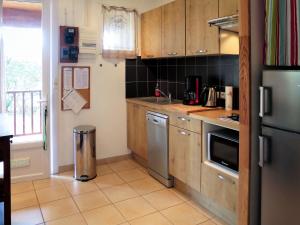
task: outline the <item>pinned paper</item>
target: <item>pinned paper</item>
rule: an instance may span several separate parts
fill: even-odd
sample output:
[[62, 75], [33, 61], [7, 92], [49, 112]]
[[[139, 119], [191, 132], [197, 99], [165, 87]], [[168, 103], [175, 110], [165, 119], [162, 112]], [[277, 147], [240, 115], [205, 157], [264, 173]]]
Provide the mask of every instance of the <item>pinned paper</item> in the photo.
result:
[[89, 87], [89, 72], [88, 68], [75, 68], [74, 71], [74, 88], [77, 89], [88, 89]]
[[72, 89], [73, 84], [72, 77], [72, 68], [64, 68], [63, 74], [63, 78], [64, 90], [68, 90]]
[[72, 89], [66, 93], [63, 97], [62, 100], [65, 105], [68, 109], [70, 109], [76, 114], [78, 114], [87, 102], [75, 89]]

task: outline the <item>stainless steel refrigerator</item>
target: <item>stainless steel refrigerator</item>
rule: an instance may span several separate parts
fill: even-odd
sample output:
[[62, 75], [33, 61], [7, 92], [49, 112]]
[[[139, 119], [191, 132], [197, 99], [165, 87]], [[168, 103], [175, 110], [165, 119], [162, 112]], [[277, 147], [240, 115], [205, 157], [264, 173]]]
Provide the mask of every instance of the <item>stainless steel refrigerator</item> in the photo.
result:
[[261, 225], [300, 225], [300, 71], [276, 70], [263, 71], [263, 80], [260, 89], [260, 116], [262, 119], [261, 136], [259, 138], [259, 164], [261, 168]]

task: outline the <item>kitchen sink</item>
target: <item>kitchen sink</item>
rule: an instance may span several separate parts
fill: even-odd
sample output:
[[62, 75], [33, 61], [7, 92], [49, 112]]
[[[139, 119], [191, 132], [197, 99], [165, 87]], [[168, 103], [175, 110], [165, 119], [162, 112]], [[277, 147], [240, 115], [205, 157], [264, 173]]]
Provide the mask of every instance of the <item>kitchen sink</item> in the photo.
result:
[[179, 104], [183, 102], [180, 100], [173, 99], [172, 98], [171, 103], [168, 98], [162, 97], [146, 97], [144, 98], [140, 98], [139, 100], [155, 104], [165, 105], [170, 104]]

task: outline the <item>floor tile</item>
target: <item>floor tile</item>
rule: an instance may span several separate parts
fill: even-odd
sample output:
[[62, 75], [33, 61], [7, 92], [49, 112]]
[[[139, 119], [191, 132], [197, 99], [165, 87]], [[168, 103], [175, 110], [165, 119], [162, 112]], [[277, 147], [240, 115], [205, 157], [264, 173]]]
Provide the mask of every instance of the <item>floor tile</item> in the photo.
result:
[[97, 169], [97, 174], [98, 176], [102, 176], [107, 174], [114, 173], [114, 171], [106, 164], [101, 165], [97, 166], [96, 171]]
[[11, 199], [12, 209], [12, 210], [16, 210], [24, 208], [38, 205], [38, 201], [36, 195], [34, 191], [28, 191], [30, 192], [26, 192], [18, 194], [12, 195]]
[[198, 224], [200, 225], [217, 225], [211, 220], [209, 220], [203, 223]]
[[215, 218], [212, 218], [212, 221], [217, 225], [229, 225], [221, 219], [217, 217], [213, 217]]
[[177, 196], [184, 201], [190, 201], [190, 198], [186, 195], [178, 190], [174, 188], [170, 188], [172, 189], [168, 189]]
[[70, 216], [55, 220], [47, 222], [46, 225], [85, 225], [87, 224], [84, 219], [82, 215], [80, 214], [77, 214]]
[[57, 175], [53, 175], [52, 177], [57, 179], [65, 183], [71, 182], [75, 181], [74, 176], [74, 171], [66, 171], [68, 172], [64, 172]]
[[82, 214], [87, 222], [88, 225], [117, 225], [127, 221], [123, 218], [123, 217], [113, 205], [109, 205], [109, 206], [102, 207], [100, 208], [85, 212]]
[[81, 211], [85, 211], [97, 208], [110, 204], [110, 202], [106, 196], [99, 190], [96, 191], [87, 193], [75, 196], [73, 198], [75, 202], [80, 210]]
[[167, 189], [166, 189], [159, 191], [148, 194], [143, 196], [146, 200], [150, 202], [150, 204], [156, 208], [156, 209], [161, 210], [175, 205], [179, 204], [183, 202], [183, 200], [178, 197]]
[[34, 188], [37, 190], [45, 188], [53, 187], [55, 186], [59, 186], [63, 185], [63, 182], [61, 180], [54, 178], [48, 178], [50, 179], [45, 179], [33, 181]]
[[124, 217], [128, 220], [130, 220], [147, 215], [156, 211], [148, 202], [141, 197], [139, 197], [130, 199], [120, 202], [116, 203], [115, 205], [119, 210]]
[[129, 182], [145, 178], [148, 176], [140, 170], [138, 169], [134, 169], [132, 170], [128, 170], [120, 172], [118, 174], [124, 181]]
[[135, 219], [131, 221], [130, 222], [131, 225], [172, 225], [168, 220], [159, 213], [155, 213], [153, 214], [152, 214], [145, 216], [141, 218]]
[[116, 202], [125, 200], [136, 197], [139, 195], [127, 184], [123, 184], [121, 185], [120, 185], [104, 189], [102, 189], [103, 191], [106, 195], [112, 202]]
[[196, 225], [200, 223], [204, 222], [208, 220], [208, 218], [194, 209], [193, 207], [186, 203], [184, 203], [161, 211], [162, 214], [166, 217], [175, 225]]
[[11, 184], [11, 193], [13, 194], [17, 194], [25, 192], [33, 191], [34, 189], [34, 187], [31, 181], [27, 182], [25, 182], [15, 183]]
[[41, 212], [39, 206], [35, 206], [35, 207], [24, 208], [16, 211], [12, 211], [11, 217], [12, 221], [12, 225], [33, 225], [43, 223], [43, 220]]
[[38, 200], [40, 203], [44, 203], [61, 199], [69, 197], [70, 195], [64, 186], [60, 185], [59, 186], [55, 186], [41, 189], [37, 190], [36, 191], [37, 196]]
[[156, 191], [164, 189], [165, 187], [161, 184], [152, 178], [151, 179], [150, 177], [145, 179], [134, 181], [135, 182], [130, 182], [129, 184], [138, 194], [143, 195]]
[[121, 172], [127, 170], [133, 169], [137, 167], [137, 164], [130, 160], [125, 160], [123, 161], [117, 162], [108, 164], [111, 169], [116, 172]]
[[48, 221], [57, 219], [65, 217], [78, 213], [79, 211], [71, 197], [66, 199], [58, 200], [53, 202], [42, 204], [41, 205], [41, 210], [45, 221]]
[[98, 188], [96, 184], [91, 181], [87, 182], [75, 181], [73, 182], [65, 183], [65, 185], [67, 189], [72, 195], [76, 195], [89, 192], [98, 190]]
[[197, 203], [193, 201], [189, 200], [191, 201], [187, 201], [187, 204], [189, 204], [198, 211], [202, 214], [209, 218], [213, 218], [215, 215], [213, 214], [207, 209], [201, 206]]
[[111, 187], [117, 185], [123, 184], [124, 182], [117, 174], [113, 173], [111, 174], [109, 174], [97, 177], [94, 181], [98, 187], [102, 189], [103, 188]]

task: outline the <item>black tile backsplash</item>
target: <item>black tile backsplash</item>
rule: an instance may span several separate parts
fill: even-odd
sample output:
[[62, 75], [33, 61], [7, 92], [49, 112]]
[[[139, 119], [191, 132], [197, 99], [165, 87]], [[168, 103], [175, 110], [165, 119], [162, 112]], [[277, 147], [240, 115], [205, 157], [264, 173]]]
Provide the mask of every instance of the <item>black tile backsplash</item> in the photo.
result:
[[181, 99], [183, 98], [184, 86], [186, 76], [202, 76], [202, 86], [216, 86], [218, 90], [224, 90], [226, 86], [233, 86], [238, 89], [239, 85], [239, 56], [227, 55], [221, 56], [206, 56], [192, 57], [170, 58], [143, 60], [139, 57], [136, 59], [126, 59], [126, 98], [140, 97], [153, 96], [156, 85], [158, 83], [161, 90], [166, 93], [170, 92], [174, 98]]

